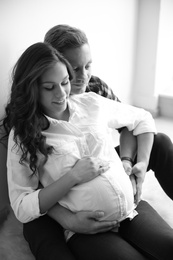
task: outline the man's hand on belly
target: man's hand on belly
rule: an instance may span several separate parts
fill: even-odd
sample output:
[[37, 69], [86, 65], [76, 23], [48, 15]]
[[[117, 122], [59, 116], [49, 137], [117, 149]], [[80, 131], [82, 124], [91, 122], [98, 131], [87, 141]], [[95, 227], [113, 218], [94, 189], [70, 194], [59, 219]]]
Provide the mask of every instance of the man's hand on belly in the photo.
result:
[[98, 221], [104, 216], [104, 212], [97, 211], [93, 212], [87, 211], [79, 211], [81, 212], [74, 213], [74, 215], [72, 218], [71, 227], [69, 227], [70, 230], [76, 233], [91, 234], [92, 234], [109, 231], [119, 225], [116, 221]]

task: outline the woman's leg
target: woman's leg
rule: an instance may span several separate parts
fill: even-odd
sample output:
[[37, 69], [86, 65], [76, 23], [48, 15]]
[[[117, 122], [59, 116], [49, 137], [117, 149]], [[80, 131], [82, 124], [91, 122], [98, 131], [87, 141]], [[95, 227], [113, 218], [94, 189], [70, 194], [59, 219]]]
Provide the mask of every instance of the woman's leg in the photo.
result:
[[150, 169], [154, 171], [155, 175], [166, 194], [172, 199], [173, 199], [173, 148], [173, 144], [169, 137], [167, 135], [160, 133], [158, 133], [154, 138], [154, 142], [151, 154], [148, 169], [149, 171]]
[[29, 244], [31, 250], [36, 259], [37, 260], [71, 260], [75, 260], [75, 259], [68, 247], [65, 241], [64, 236], [63, 230], [61, 226], [47, 215], [45, 215], [33, 221], [27, 223], [23, 225], [23, 230], [24, 236], [26, 240]]
[[144, 252], [145, 255], [147, 255], [148, 259], [167, 260], [173, 260], [173, 230], [158, 214], [147, 202], [141, 201], [138, 206], [137, 210], [139, 214], [131, 221], [127, 219], [121, 223], [119, 231], [122, 237], [127, 241]]
[[111, 232], [107, 232], [105, 233], [100, 233], [93, 235], [88, 235], [76, 234], [69, 240], [68, 245], [71, 250], [75, 256], [76, 260], [111, 260], [146, 260], [150, 258], [145, 257], [141, 252], [136, 249], [121, 237], [119, 233]]

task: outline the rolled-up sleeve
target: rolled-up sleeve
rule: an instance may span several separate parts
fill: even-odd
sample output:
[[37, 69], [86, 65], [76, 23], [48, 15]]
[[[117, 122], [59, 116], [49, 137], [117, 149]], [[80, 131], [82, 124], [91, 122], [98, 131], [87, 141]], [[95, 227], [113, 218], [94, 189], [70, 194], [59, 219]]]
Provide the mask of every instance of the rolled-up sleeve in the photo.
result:
[[39, 181], [38, 177], [35, 173], [34, 176], [27, 163], [21, 164], [19, 163], [21, 154], [19, 147], [15, 146], [13, 139], [13, 129], [9, 136], [8, 146], [7, 165], [7, 173], [8, 187], [9, 195], [11, 206], [18, 220], [24, 223], [28, 222], [40, 216], [39, 202], [39, 198], [38, 196], [40, 189], [38, 189]]
[[116, 128], [117, 129], [123, 127], [127, 127], [129, 131], [133, 131], [133, 135], [138, 135], [143, 133], [152, 132], [156, 134], [157, 132], [154, 119], [153, 118], [150, 112], [147, 111], [141, 108], [139, 108], [125, 104], [117, 102], [112, 103], [107, 114], [108, 122], [108, 126], [112, 128]]

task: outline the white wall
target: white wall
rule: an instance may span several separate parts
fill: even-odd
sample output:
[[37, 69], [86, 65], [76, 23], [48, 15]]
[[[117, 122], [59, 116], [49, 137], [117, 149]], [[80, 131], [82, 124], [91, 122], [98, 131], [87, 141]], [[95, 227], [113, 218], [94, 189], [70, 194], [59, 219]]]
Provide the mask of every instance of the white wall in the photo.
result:
[[158, 49], [157, 61], [156, 80], [156, 86], [155, 88], [157, 93], [172, 94], [173, 96], [173, 1], [171, 0], [161, 0], [161, 6], [160, 15], [159, 28]]
[[136, 56], [135, 60], [134, 73], [134, 89], [133, 87], [134, 93], [133, 104], [137, 106], [142, 107], [148, 110], [154, 114], [157, 114], [158, 106], [158, 96], [155, 90], [156, 70], [157, 51], [158, 45], [159, 20], [160, 18], [160, 0], [138, 0], [138, 17], [137, 22], [138, 26], [137, 29], [136, 50], [135, 54]]
[[137, 0], [49, 0], [0, 0], [0, 36], [1, 34], [0, 48], [0, 117], [2, 115], [4, 105], [7, 99], [9, 86], [9, 75], [14, 64], [21, 53], [30, 45], [38, 41], [42, 41], [47, 30], [53, 26], [62, 23], [69, 24], [83, 29], [87, 34], [91, 47], [93, 59], [93, 73], [101, 78], [112, 87], [114, 91], [122, 101], [131, 102], [130, 96], [133, 78], [133, 58], [135, 35]]
[[[171, 94], [173, 97], [173, 0], [138, 0], [137, 36], [136, 41], [136, 47], [134, 69], [134, 89], [133, 87], [134, 94], [133, 101], [133, 105], [140, 106], [146, 109], [151, 111], [154, 115], [158, 115], [160, 112], [159, 95], [162, 94], [170, 96]], [[165, 109], [169, 109], [167, 105]], [[171, 105], [172, 107], [172, 100]]]

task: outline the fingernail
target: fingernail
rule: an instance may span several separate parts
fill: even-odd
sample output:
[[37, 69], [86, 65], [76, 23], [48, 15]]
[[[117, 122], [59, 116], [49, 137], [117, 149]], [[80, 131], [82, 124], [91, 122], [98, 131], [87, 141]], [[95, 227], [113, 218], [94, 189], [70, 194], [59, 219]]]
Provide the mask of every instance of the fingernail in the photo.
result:
[[104, 216], [104, 212], [98, 212], [99, 216], [102, 217]]

